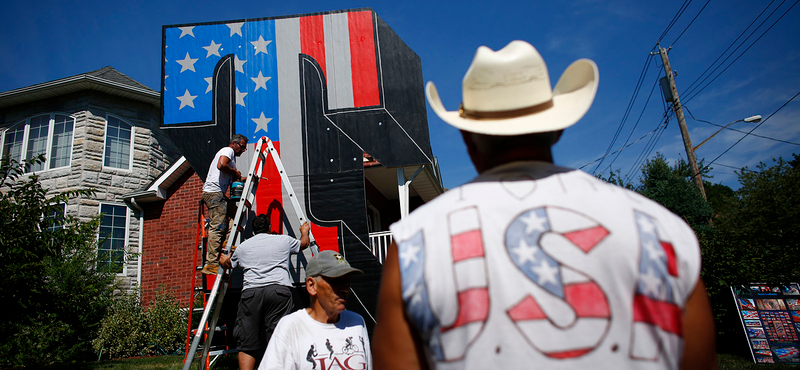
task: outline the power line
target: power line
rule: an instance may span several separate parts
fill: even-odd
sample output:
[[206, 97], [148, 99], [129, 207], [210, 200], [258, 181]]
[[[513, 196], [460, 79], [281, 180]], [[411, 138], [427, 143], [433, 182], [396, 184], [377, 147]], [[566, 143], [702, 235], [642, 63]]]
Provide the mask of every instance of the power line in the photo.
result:
[[648, 54], [641, 71], [632, 95], [626, 108], [626, 110], [614, 135], [604, 154], [600, 159], [600, 161], [594, 169], [593, 168], [592, 174], [594, 174], [601, 164], [603, 159], [609, 156], [609, 154], [620, 134], [634, 105], [640, 91], [643, 81], [646, 76], [647, 68], [652, 57], [652, 55]]
[[[796, 94], [780, 107], [757, 125], [752, 129], [745, 135], [733, 144], [727, 149], [706, 165], [705, 165], [703, 169], [706, 169], [718, 159], [724, 155], [745, 138], [751, 134], [754, 131], [766, 122], [773, 116], [781, 110], [793, 100], [800, 95], [800, 92]], [[694, 178], [694, 176], [691, 177]]]
[[[639, 115], [634, 125], [622, 146], [627, 145], [635, 131], [641, 121], [643, 115], [649, 103], [655, 89], [659, 85], [658, 81], [660, 80], [656, 79], [645, 102]], [[616, 155], [609, 165], [609, 169], [618, 158], [621, 152], [622, 151], [618, 151]]]
[[[695, 97], [711, 84], [737, 61], [748, 51], [769, 31], [797, 4], [800, 0], [797, 0], [774, 22], [754, 41], [741, 53], [730, 63], [710, 81], [702, 88], [688, 98], [684, 100], [684, 104], [686, 103]], [[774, 12], [769, 15], [771, 16]]]
[[737, 37], [702, 73], [693, 81], [686, 87], [686, 91], [690, 91], [695, 84], [718, 62], [720, 58], [727, 54], [728, 50], [735, 45], [738, 41], [755, 23], [759, 19], [763, 13], [767, 11], [774, 2], [776, 0], [772, 0], [749, 24]]
[[662, 40], [675, 24], [680, 17], [682, 16], [683, 12], [687, 9], [689, 4], [691, 4], [692, 0], [685, 0], [677, 12], [673, 17], [673, 18], [665, 29], [659, 37], [656, 43], [658, 44]]
[[[633, 145], [645, 138], [651, 135], [661, 128], [661, 126], [660, 126], [639, 138], [635, 141], [621, 148], [602, 157], [596, 159], [583, 165], [578, 169], [582, 169], [587, 166], [598, 161], [600, 161], [607, 157], [611, 156], [623, 150], [628, 148]], [[663, 124], [666, 125], [666, 122]]]
[[688, 112], [692, 119], [696, 121], [705, 123], [728, 130], [751, 135], [757, 137], [787, 144], [796, 145], [800, 146], [800, 143], [797, 143], [785, 140], [778, 139], [753, 133], [749, 133], [745, 131], [733, 128], [728, 127], [704, 120], [695, 118], [687, 106], [683, 105], [684, 109]]
[[694, 17], [684, 29], [673, 42], [672, 45], [676, 44], [677, 42], [682, 36], [690, 27], [710, 2], [710, 0], [707, 0], [706, 2]]

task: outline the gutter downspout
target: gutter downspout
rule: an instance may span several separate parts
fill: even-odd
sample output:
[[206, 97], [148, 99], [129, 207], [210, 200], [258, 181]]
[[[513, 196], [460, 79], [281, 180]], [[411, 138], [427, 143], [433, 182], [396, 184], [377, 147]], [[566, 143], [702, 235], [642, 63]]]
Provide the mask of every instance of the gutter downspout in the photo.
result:
[[138, 248], [139, 250], [137, 260], [137, 286], [140, 292], [139, 296], [140, 302], [142, 297], [141, 293], [142, 279], [142, 265], [143, 243], [143, 231], [144, 227], [143, 218], [144, 214], [143, 209], [139, 206], [134, 197], [131, 197], [130, 200], [131, 205], [138, 210], [139, 227]]

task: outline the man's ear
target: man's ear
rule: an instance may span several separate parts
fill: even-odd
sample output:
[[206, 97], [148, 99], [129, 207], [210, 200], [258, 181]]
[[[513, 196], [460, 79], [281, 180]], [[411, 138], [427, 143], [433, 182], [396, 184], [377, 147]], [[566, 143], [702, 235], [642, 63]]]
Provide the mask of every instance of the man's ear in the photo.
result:
[[316, 280], [312, 277], [306, 277], [306, 288], [308, 293], [312, 296], [316, 296], [317, 295], [316, 286]]

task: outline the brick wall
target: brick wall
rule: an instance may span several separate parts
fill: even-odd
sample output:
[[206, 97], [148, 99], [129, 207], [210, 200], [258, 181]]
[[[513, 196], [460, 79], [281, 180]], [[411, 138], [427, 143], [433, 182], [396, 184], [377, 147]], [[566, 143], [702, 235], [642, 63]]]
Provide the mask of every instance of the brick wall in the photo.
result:
[[[145, 213], [142, 264], [142, 303], [146, 306], [154, 299], [156, 291], [162, 286], [170, 290], [179, 299], [181, 306], [186, 306], [191, 302], [192, 288], [190, 280], [195, 272], [192, 266], [196, 244], [198, 203], [202, 194], [202, 183], [194, 171], [190, 169], [168, 190], [166, 201], [142, 205]], [[202, 256], [198, 256], [198, 264], [200, 264]]]

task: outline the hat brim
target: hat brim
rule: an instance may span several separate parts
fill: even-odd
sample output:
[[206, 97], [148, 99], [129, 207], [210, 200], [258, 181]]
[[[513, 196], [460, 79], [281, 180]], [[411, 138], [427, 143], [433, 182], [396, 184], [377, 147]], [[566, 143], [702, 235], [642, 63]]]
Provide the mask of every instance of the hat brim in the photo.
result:
[[546, 110], [531, 114], [511, 118], [493, 119], [472, 119], [461, 117], [458, 111], [448, 111], [444, 108], [435, 85], [430, 81], [426, 86], [426, 95], [429, 103], [434, 112], [443, 120], [449, 124], [461, 130], [482, 134], [504, 136], [520, 135], [561, 130], [574, 124], [583, 117], [591, 106], [597, 91], [599, 79], [598, 69], [595, 63], [588, 59], [581, 59], [572, 63], [562, 75], [553, 91], [553, 106]]

